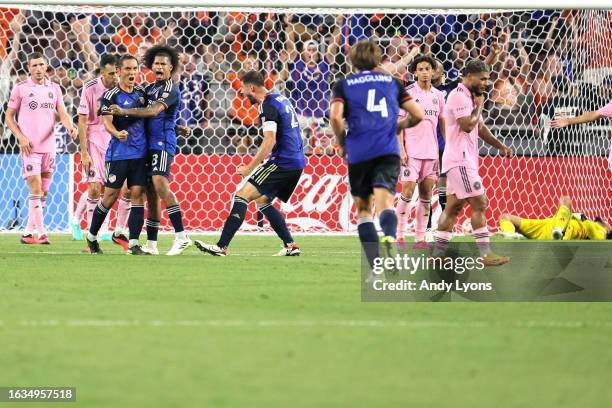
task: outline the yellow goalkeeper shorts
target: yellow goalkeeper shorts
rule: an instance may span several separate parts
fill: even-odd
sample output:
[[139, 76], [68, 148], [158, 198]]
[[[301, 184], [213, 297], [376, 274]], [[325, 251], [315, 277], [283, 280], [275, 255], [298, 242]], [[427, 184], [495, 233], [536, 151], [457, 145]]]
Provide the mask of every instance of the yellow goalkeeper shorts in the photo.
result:
[[520, 223], [519, 232], [529, 239], [540, 240], [548, 240], [552, 239], [552, 231], [555, 224], [554, 218], [538, 219], [525, 219], [521, 218]]

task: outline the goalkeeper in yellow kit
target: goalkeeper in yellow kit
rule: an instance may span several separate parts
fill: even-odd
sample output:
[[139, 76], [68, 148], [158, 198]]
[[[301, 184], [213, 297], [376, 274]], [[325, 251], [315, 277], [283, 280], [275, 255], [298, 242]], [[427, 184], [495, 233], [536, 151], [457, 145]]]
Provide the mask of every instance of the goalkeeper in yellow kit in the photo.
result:
[[587, 219], [583, 214], [577, 213], [572, 213], [571, 200], [568, 196], [562, 196], [560, 200], [559, 208], [553, 217], [542, 219], [527, 219], [511, 214], [502, 214], [499, 221], [500, 227], [500, 232], [506, 237], [514, 237], [517, 231], [528, 239], [541, 240], [601, 240], [612, 239], [612, 227], [607, 223], [598, 217], [594, 220]]

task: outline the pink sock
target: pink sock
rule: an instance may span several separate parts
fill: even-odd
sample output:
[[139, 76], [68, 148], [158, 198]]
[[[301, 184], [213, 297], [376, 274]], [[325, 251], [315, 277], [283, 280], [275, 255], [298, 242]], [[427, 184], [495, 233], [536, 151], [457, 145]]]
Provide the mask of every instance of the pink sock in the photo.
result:
[[30, 234], [34, 232], [37, 227], [35, 213], [37, 206], [40, 206], [40, 195], [29, 195], [29, 200], [28, 220], [26, 228], [26, 234]]
[[121, 197], [119, 201], [117, 213], [117, 219], [116, 223], [115, 230], [120, 230], [124, 231], [125, 230], [131, 207], [131, 200]]
[[31, 195], [30, 198], [28, 221], [28, 228], [32, 233], [33, 229], [37, 231], [39, 236], [44, 235], [45, 231], [43, 225], [43, 211], [41, 199], [41, 196], [36, 195]]
[[[87, 208], [88, 195], [87, 192], [83, 192], [85, 193], [82, 193], [78, 202], [74, 215], [74, 219], [80, 222]], [[88, 220], [88, 224], [89, 226], [89, 222]]]
[[417, 203], [415, 225], [415, 241], [425, 241], [425, 232], [429, 217], [430, 205], [430, 200], [425, 200], [419, 199]]
[[435, 237], [435, 241], [433, 253], [434, 256], [439, 256], [444, 255], [448, 248], [449, 243], [452, 238], [452, 232], [436, 230], [434, 234]]
[[480, 255], [484, 257], [490, 252], [490, 237], [489, 232], [487, 226], [484, 226], [473, 231], [472, 235], [474, 236], [475, 240], [480, 252]]
[[98, 200], [94, 199], [87, 198], [86, 200], [87, 216], [87, 229], [88, 231], [90, 227], [93, 214], [98, 203]]
[[398, 221], [397, 234], [398, 238], [402, 238], [405, 236], [408, 219], [408, 210], [410, 199], [400, 195], [400, 196], [397, 202], [396, 209], [396, 214]]

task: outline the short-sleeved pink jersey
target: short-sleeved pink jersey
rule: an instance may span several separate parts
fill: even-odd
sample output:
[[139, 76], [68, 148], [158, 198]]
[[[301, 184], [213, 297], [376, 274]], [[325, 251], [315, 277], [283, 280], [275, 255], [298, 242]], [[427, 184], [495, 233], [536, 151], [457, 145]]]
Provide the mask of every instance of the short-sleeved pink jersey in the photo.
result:
[[78, 111], [78, 115], [87, 115], [87, 137], [89, 142], [94, 144], [104, 151], [106, 151], [111, 135], [105, 130], [102, 116], [98, 116], [98, 112], [100, 107], [100, 100], [102, 96], [107, 89], [103, 82], [101, 77], [91, 80], [85, 83], [82, 92]]
[[8, 107], [16, 110], [17, 116], [17, 122], [21, 131], [31, 142], [33, 152], [42, 153], [56, 152], [56, 143], [54, 129], [58, 108], [63, 102], [62, 92], [59, 85], [46, 79], [43, 84], [39, 85], [34, 82], [30, 77], [28, 79], [15, 85], [11, 92]]
[[[446, 142], [442, 162], [442, 172], [446, 172], [452, 168], [460, 166], [478, 170], [479, 162], [478, 136], [479, 132], [479, 125], [475, 126], [471, 132], [467, 133], [461, 130], [458, 119], [465, 117], [470, 116], [474, 108], [474, 104], [471, 92], [461, 82], [448, 96], [444, 110], [444, 114], [446, 133]], [[479, 123], [483, 122], [482, 115]]]
[[[413, 99], [424, 111], [425, 115], [424, 119], [415, 126], [404, 130], [404, 146], [409, 157], [420, 159], [437, 159], [439, 156], [439, 150], [437, 136], [437, 129], [439, 118], [442, 117], [444, 109], [444, 94], [440, 91], [432, 86], [429, 91], [424, 91], [416, 82], [405, 89]], [[406, 111], [400, 110], [400, 116], [406, 116]]]

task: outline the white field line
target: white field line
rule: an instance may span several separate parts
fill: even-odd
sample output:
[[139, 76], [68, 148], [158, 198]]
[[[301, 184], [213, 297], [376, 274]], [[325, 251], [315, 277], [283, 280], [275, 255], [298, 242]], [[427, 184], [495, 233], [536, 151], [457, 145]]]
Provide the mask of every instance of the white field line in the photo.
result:
[[[6, 251], [0, 252], [0, 255], [6, 254], [11, 255], [68, 255], [91, 256], [90, 254], [80, 252], [80, 250], [76, 251], [29, 251], [25, 249], [22, 251]], [[236, 256], [243, 257], [272, 257], [274, 250], [270, 251], [262, 251], [230, 252], [229, 256], [232, 257]], [[360, 255], [360, 251], [328, 251], [323, 248], [318, 248], [311, 254], [317, 255], [323, 252], [327, 255]], [[196, 249], [195, 251], [191, 251], [181, 254], [180, 257], [189, 256], [201, 256], [212, 259], [212, 257], [203, 253]], [[99, 257], [104, 257], [109, 255], [114, 256], [124, 256], [125, 254], [121, 252], [106, 252], [101, 255], [96, 255]], [[309, 252], [302, 252], [303, 257], [309, 256]], [[163, 256], [164, 249], [160, 247], [160, 256]]]
[[55, 320], [24, 320], [12, 322], [8, 321], [0, 321], [0, 329], [12, 327], [21, 327], [25, 328], [38, 327], [72, 327], [81, 328], [104, 327], [108, 328], [121, 327], [131, 328], [142, 327], [188, 327], [231, 328], [371, 328], [411, 328], [415, 329], [438, 328], [466, 328], [470, 329], [517, 328], [539, 329], [544, 328], [570, 329], [593, 328], [612, 328], [612, 321], [511, 321], [505, 322], [483, 321], [469, 321], [463, 322], [440, 320], [417, 320], [413, 321], [399, 320], [109, 320], [89, 319]]

